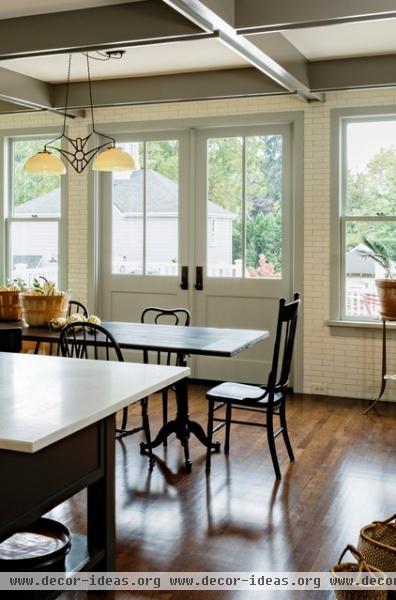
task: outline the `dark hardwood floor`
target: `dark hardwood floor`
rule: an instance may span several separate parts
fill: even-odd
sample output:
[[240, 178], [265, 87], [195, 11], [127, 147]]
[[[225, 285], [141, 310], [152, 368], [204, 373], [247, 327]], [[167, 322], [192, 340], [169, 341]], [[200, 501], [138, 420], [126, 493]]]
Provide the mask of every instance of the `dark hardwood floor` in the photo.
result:
[[[357, 542], [360, 527], [376, 519], [382, 519], [396, 512], [396, 406], [384, 403], [366, 417], [361, 414], [366, 402], [355, 400], [295, 395], [288, 402], [288, 420], [296, 461], [289, 464], [282, 440], [277, 441], [283, 479], [276, 483], [266, 443], [265, 430], [234, 425], [231, 434], [231, 453], [228, 459], [223, 453], [213, 455], [211, 475], [205, 475], [205, 450], [193, 437], [191, 442], [192, 474], [184, 473], [182, 449], [177, 441], [170, 437], [168, 449], [159, 448], [158, 461], [153, 472], [149, 472], [147, 458], [140, 456], [138, 446], [142, 438], [136, 435], [117, 443], [117, 568], [122, 571], [326, 571], [334, 564], [345, 544]], [[248, 600], [252, 598], [276, 598], [281, 593], [236, 591], [220, 592], [171, 592], [119, 593], [114, 596], [123, 600], [158, 597], [165, 600], [214, 599]], [[80, 494], [51, 513], [77, 531], [84, 520], [85, 496]], [[190, 386], [190, 414], [206, 425], [205, 387]], [[282, 592], [284, 598], [326, 599], [335, 597], [329, 592]], [[153, 433], [159, 428], [161, 397], [157, 395], [150, 398], [150, 412]], [[64, 594], [63, 599], [104, 598], [100, 595], [80, 593]], [[130, 411], [130, 424], [139, 422], [139, 406]], [[224, 429], [217, 438], [222, 441]], [[170, 415], [174, 408], [172, 397]]]

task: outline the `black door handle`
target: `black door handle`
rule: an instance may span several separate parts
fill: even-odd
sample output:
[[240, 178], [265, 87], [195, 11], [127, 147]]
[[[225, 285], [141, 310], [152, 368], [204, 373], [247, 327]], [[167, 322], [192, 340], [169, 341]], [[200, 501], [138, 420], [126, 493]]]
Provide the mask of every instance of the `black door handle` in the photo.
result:
[[180, 288], [183, 290], [188, 290], [189, 286], [188, 275], [188, 266], [182, 266], [181, 269], [181, 273]]
[[196, 272], [195, 289], [199, 291], [203, 290], [203, 267], [201, 266], [197, 266], [196, 268]]

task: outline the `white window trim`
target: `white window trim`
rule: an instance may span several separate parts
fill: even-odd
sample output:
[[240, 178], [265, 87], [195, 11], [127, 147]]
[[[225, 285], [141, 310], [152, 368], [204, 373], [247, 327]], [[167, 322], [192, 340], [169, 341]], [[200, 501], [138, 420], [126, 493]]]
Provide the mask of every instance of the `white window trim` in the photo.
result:
[[344, 327], [349, 323], [354, 326], [379, 325], [379, 321], [369, 317], [359, 316], [355, 317], [345, 314], [345, 231], [347, 222], [360, 220], [367, 221], [396, 221], [396, 216], [350, 216], [345, 214], [344, 209], [346, 181], [346, 127], [348, 123], [353, 122], [396, 120], [396, 111], [394, 106], [377, 106], [345, 109], [336, 109], [331, 111], [331, 184], [330, 189], [331, 265], [330, 298], [330, 320], [326, 323], [330, 326], [336, 326], [340, 325]]

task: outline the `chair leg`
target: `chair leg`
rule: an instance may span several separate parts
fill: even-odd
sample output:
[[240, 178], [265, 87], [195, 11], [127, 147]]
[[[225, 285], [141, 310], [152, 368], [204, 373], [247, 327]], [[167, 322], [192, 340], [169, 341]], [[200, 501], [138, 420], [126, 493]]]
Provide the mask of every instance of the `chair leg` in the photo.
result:
[[224, 453], [229, 455], [230, 441], [231, 419], [232, 417], [232, 407], [231, 403], [227, 403], [226, 406], [226, 413], [225, 420], [226, 418], [225, 431], [225, 440]]
[[276, 477], [276, 479], [281, 479], [281, 474], [278, 460], [277, 456], [273, 425], [273, 417], [272, 413], [267, 413], [267, 434], [268, 444]]
[[[162, 390], [162, 405], [163, 421], [163, 425], [166, 425], [168, 421], [168, 388]], [[163, 446], [167, 448], [167, 438], [165, 438], [163, 442]]]
[[208, 400], [208, 413], [207, 436], [207, 443], [206, 466], [206, 470], [210, 472], [211, 466], [211, 456], [213, 433], [213, 426], [214, 404], [214, 400]]
[[[142, 398], [141, 403], [142, 423], [145, 435], [146, 443], [151, 445], [151, 436], [149, 420], [148, 411], [148, 398]], [[153, 456], [152, 450], [149, 446], [148, 450], [149, 460], [149, 467], [152, 469], [155, 463]]]
[[283, 403], [281, 404], [279, 413], [280, 415], [280, 424], [282, 428], [282, 430], [284, 441], [288, 454], [290, 461], [294, 461], [295, 458], [289, 437], [288, 432], [286, 419], [285, 404]]
[[128, 407], [125, 407], [123, 410], [122, 422], [121, 427], [122, 430], [126, 430], [127, 426], [128, 416]]

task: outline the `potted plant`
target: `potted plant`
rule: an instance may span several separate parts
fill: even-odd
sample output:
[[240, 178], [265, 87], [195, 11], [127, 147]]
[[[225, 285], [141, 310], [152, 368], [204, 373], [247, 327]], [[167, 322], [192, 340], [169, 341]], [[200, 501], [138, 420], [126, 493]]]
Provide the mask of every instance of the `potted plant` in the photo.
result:
[[[69, 292], [63, 292], [58, 290], [54, 282], [49, 281], [44, 277], [39, 277], [39, 279], [35, 279], [32, 289], [20, 293], [21, 304], [23, 311], [23, 317], [27, 324], [33, 327], [46, 327], [52, 319], [62, 318], [66, 317], [67, 312], [71, 295]], [[43, 280], [43, 284], [38, 280]]]
[[375, 281], [380, 302], [380, 313], [383, 318], [396, 319], [396, 280], [394, 277], [394, 266], [387, 248], [380, 242], [376, 240], [371, 240], [363, 235], [363, 242], [367, 249], [359, 251], [364, 258], [370, 258], [380, 265], [384, 272], [386, 278], [376, 278]]

